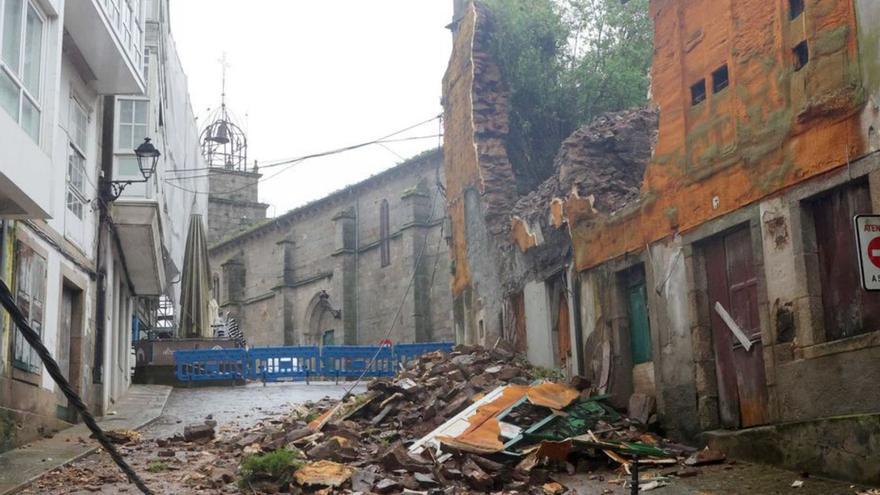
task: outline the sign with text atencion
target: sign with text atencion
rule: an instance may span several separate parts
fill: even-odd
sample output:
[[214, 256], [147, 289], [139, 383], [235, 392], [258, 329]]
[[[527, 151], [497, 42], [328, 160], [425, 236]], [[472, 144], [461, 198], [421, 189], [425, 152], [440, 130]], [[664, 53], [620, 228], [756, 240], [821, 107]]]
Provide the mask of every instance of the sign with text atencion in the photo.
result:
[[862, 285], [865, 290], [874, 291], [880, 291], [880, 215], [855, 215], [854, 220], [855, 231]]

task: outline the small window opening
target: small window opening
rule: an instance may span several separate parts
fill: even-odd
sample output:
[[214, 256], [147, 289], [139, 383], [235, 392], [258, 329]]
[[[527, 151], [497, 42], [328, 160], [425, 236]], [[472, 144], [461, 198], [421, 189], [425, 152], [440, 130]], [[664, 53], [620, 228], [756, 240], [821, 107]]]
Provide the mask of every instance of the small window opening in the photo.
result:
[[691, 86], [692, 105], [696, 105], [702, 102], [706, 99], [706, 83], [704, 79]]
[[713, 93], [717, 93], [728, 87], [729, 83], [729, 76], [728, 67], [725, 63], [725, 65], [716, 70], [712, 74]]
[[800, 16], [804, 11], [805, 7], [804, 4], [804, 0], [789, 0], [789, 8], [790, 19], [793, 20]]
[[794, 61], [794, 67], [795, 71], [801, 70], [809, 61], [809, 50], [808, 45], [806, 41], [802, 41], [793, 49]]

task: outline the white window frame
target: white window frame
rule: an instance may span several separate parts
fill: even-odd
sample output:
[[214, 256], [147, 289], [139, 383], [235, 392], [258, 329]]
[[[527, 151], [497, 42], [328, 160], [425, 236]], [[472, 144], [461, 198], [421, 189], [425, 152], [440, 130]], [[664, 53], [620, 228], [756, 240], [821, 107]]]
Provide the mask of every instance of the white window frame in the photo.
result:
[[[113, 174], [114, 180], [142, 180], [139, 170], [136, 174], [120, 174], [120, 159], [137, 159], [133, 149], [139, 145], [149, 132], [151, 128], [151, 110], [149, 98], [124, 96], [126, 97], [115, 97], [113, 146], [114, 152]], [[119, 138], [121, 134], [120, 128], [123, 123], [121, 119], [121, 103], [133, 101], [146, 103], [146, 120], [143, 124], [146, 132], [144, 136], [133, 136], [132, 148], [120, 148]], [[145, 198], [151, 197], [151, 189], [152, 179], [145, 183], [133, 184], [126, 189], [122, 196]], [[132, 133], [135, 125], [141, 125], [141, 122], [134, 122], [135, 108], [132, 107], [132, 122], [124, 123], [132, 126]]]
[[[88, 137], [89, 113], [86, 109], [75, 97], [71, 96], [69, 100], [68, 114], [68, 136], [69, 140], [65, 204], [68, 211], [81, 221], [85, 220], [86, 205], [91, 202], [85, 186], [90, 183], [87, 175]], [[79, 172], [79, 184], [74, 180], [73, 171]], [[83, 128], [79, 126], [78, 120], [82, 120]], [[75, 165], [74, 160], [79, 161]]]
[[[67, 209], [81, 221], [85, 219], [85, 214], [86, 206], [89, 202], [85, 190], [85, 186], [88, 182], [86, 175], [85, 157], [81, 155], [77, 147], [71, 142], [68, 152], [68, 164], [66, 205]], [[80, 185], [76, 184], [73, 177], [73, 171], [78, 168], [80, 176]], [[78, 163], [73, 162], [78, 159]]]
[[[146, 120], [143, 124], [148, 133], [150, 129], [150, 109], [149, 105], [150, 101], [148, 98], [138, 97], [117, 97], [115, 100], [114, 136], [113, 148], [115, 154], [134, 155], [134, 148], [138, 146], [146, 136], [134, 136], [132, 139], [132, 148], [121, 148], [119, 138], [121, 134], [120, 128], [123, 123], [121, 120], [121, 106], [123, 102], [143, 102], [147, 104]], [[135, 109], [133, 106], [132, 111], [132, 122], [126, 122], [127, 125], [139, 125], [142, 123], [134, 121]], [[132, 126], [132, 133], [134, 131]]]
[[[7, 76], [12, 79], [14, 85], [18, 86], [18, 115], [12, 117], [21, 127], [25, 98], [33, 105], [38, 113], [38, 119], [36, 133], [32, 138], [39, 144], [41, 140], [43, 119], [43, 109], [41, 103], [41, 98], [45, 85], [43, 80], [46, 57], [46, 34], [47, 18], [38, 5], [34, 0], [23, 0], [22, 17], [20, 27], [19, 68], [17, 73], [10, 68], [0, 54], [0, 70]], [[37, 80], [37, 94], [33, 94], [25, 85], [23, 79], [23, 73], [27, 48], [27, 15], [29, 10], [33, 10], [41, 23], [39, 61]], [[2, 43], [5, 24], [5, 0], [0, 0], [0, 43]]]

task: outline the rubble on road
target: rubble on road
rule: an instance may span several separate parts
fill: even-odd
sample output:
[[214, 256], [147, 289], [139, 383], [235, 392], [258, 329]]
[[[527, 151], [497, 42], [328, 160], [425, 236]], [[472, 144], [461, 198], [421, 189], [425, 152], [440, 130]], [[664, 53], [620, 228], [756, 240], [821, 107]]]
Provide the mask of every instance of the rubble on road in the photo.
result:
[[640, 420], [630, 420], [606, 404], [605, 397], [592, 395], [591, 384], [579, 376], [567, 384], [545, 379], [552, 374], [532, 366], [501, 343], [493, 349], [459, 346], [451, 353], [431, 352], [405, 366], [394, 378], [377, 378], [368, 383], [366, 393], [338, 401], [326, 400], [297, 406], [286, 416], [229, 437], [219, 436], [213, 443], [247, 457], [284, 449], [296, 451], [306, 463], [296, 469], [291, 480], [278, 480], [270, 490], [263, 479], [262, 490], [286, 492], [455, 493], [466, 491], [563, 494], [568, 490], [553, 477], [556, 472], [574, 473], [615, 464], [624, 478], [637, 457], [641, 470], [666, 469], [665, 476], [648, 478], [664, 484], [676, 473], [669, 468], [676, 465], [679, 471], [698, 469], [680, 464], [691, 454], [714, 460], [717, 454], [674, 445], [646, 430], [653, 403], [640, 398]]
[[[126, 444], [123, 448], [139, 456], [139, 467], [149, 481], [175, 487], [173, 493], [373, 493], [377, 494], [491, 492], [558, 495], [569, 492], [557, 475], [600, 472], [609, 484], [627, 484], [636, 458], [643, 481], [649, 487], [658, 487], [699, 472], [699, 465], [724, 461], [722, 453], [692, 449], [665, 441], [644, 423], [653, 421], [653, 402], [637, 397], [631, 402], [638, 405], [639, 420], [628, 418], [607, 404], [604, 396], [596, 395], [589, 382], [579, 376], [565, 383], [550, 371], [533, 367], [501, 342], [492, 349], [458, 346], [450, 353], [432, 352], [406, 364], [395, 377], [374, 379], [367, 384], [366, 392], [337, 401], [328, 399], [292, 406], [286, 414], [268, 416], [251, 428], [218, 427], [210, 416], [203, 423], [186, 425], [182, 436]], [[88, 475], [100, 480], [102, 469]], [[89, 473], [69, 471], [80, 478]], [[607, 475], [609, 466], [618, 473]]]

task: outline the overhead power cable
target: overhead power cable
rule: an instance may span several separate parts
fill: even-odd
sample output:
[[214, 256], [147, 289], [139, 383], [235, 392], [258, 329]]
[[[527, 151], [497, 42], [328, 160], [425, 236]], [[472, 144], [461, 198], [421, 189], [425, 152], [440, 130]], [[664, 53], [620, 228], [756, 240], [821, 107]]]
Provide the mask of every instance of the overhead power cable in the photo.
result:
[[140, 477], [127, 463], [103, 431], [80, 397], [72, 388], [49, 351], [42, 342], [38, 333], [32, 328], [15, 302], [12, 294], [4, 281], [0, 280], [0, 303], [6, 310], [26, 341], [37, 354], [43, 363], [46, 370], [71, 404], [82, 418], [84, 423], [119, 467], [127, 476], [129, 481], [137, 486], [144, 495], [153, 495], [151, 491]]
[[[269, 166], [274, 166], [287, 165], [272, 175], [261, 178], [258, 183], [266, 182], [283, 173], [298, 163], [308, 159], [326, 156], [367, 146], [388, 140], [392, 137], [417, 127], [441, 118], [443, 116], [439, 115], [432, 118], [407, 127], [372, 141], [344, 147], [339, 149], [322, 152], [295, 158], [281, 162], [269, 164]], [[223, 195], [237, 192], [253, 186], [249, 184], [223, 191], [202, 191], [186, 188], [174, 183], [169, 177], [163, 181], [171, 187], [194, 194], [209, 195], [207, 194]]]
[[[307, 160], [341, 153], [371, 145], [378, 145], [384, 147], [386, 143], [391, 143], [408, 141], [430, 139], [438, 137], [442, 137], [442, 135], [428, 135], [424, 136], [417, 136], [405, 138], [378, 140], [326, 151], [289, 159], [287, 161], [265, 165], [259, 165], [259, 170], [285, 165], [293, 165]], [[166, 182], [174, 180], [180, 181], [190, 179], [208, 177], [212, 174], [198, 174], [196, 175], [178, 175], [165, 178]], [[213, 169], [211, 167], [196, 169], [186, 169], [190, 171], [207, 171]], [[179, 169], [175, 171], [168, 172], [179, 172], [183, 169]]]
[[[399, 303], [389, 326], [380, 342], [386, 342], [391, 335], [401, 315], [404, 304], [411, 290], [423, 257], [427, 247], [431, 230], [429, 227], [426, 232], [420, 249], [414, 263], [414, 268], [412, 274], [409, 279], [403, 295]], [[371, 368], [384, 348], [384, 344], [380, 344], [379, 348], [374, 354], [364, 368], [362, 372], [355, 381], [346, 391], [340, 400], [340, 404], [345, 401]], [[435, 210], [440, 189], [437, 187], [431, 197], [432, 206], [428, 217], [430, 223], [433, 219]], [[439, 256], [440, 243], [442, 242], [444, 225], [441, 222], [441, 229], [436, 249], [435, 256]], [[435, 264], [433, 271], [436, 269], [436, 257]]]
[[[387, 143], [423, 139], [438, 137], [437, 135], [408, 137], [392, 140], [390, 138], [439, 119], [443, 116], [438, 115], [429, 119], [422, 121], [373, 140], [324, 152], [299, 157], [271, 160], [265, 162], [259, 165], [259, 168], [269, 168], [288, 164], [300, 161], [304, 159], [317, 157], [367, 146], [381, 142]], [[190, 172], [210, 170], [213, 167], [197, 167], [195, 168], [186, 168], [176, 169], [169, 172]]]

